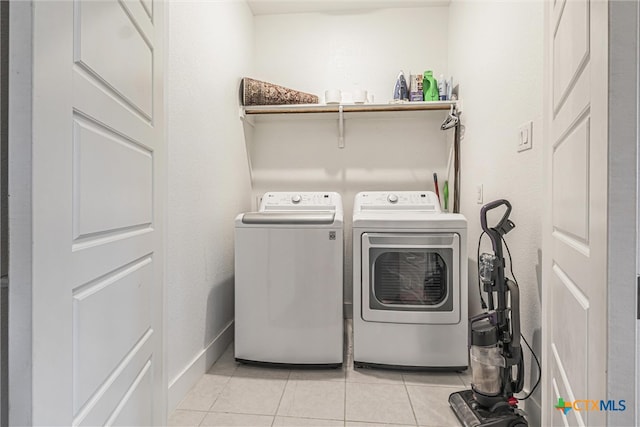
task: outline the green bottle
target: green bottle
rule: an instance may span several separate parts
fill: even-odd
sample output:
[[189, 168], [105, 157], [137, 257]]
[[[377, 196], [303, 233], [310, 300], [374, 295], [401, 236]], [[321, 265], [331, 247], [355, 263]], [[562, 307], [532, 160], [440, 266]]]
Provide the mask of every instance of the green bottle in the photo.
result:
[[423, 81], [423, 87], [424, 101], [437, 101], [439, 98], [438, 86], [437, 82], [433, 76], [433, 72], [430, 70], [424, 72]]

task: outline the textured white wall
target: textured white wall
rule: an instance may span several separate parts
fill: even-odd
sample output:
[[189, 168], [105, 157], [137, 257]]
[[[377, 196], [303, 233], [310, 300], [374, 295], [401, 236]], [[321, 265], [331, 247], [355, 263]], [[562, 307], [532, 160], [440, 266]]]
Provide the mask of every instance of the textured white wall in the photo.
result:
[[256, 78], [317, 94], [323, 102], [325, 89], [340, 89], [344, 92], [352, 92], [354, 88], [366, 89], [373, 93], [377, 103], [385, 103], [393, 98], [393, 89], [398, 72], [402, 69], [407, 77], [409, 73], [420, 74], [429, 69], [434, 71], [436, 78], [440, 73], [447, 74], [447, 49], [448, 7], [427, 7], [423, 8], [389, 9], [349, 12], [293, 14], [255, 16], [256, 44]]
[[[541, 352], [540, 332], [541, 326], [541, 219], [547, 198], [543, 193], [542, 144], [543, 2], [534, 1], [516, 2], [492, 1], [453, 1], [450, 6], [449, 37], [449, 68], [460, 84], [460, 94], [464, 102], [464, 138], [461, 143], [461, 212], [469, 219], [470, 314], [480, 311], [477, 283], [476, 247], [480, 233], [479, 214], [481, 205], [476, 203], [476, 185], [483, 184], [485, 203], [500, 198], [508, 199], [513, 206], [512, 219], [517, 227], [505, 238], [511, 250], [515, 272], [521, 289], [522, 333], [540, 356]], [[534, 122], [532, 150], [517, 153], [517, 127], [529, 120]], [[527, 409], [534, 421], [539, 417], [539, 396], [537, 405], [527, 405]], [[526, 389], [531, 386], [530, 380], [537, 375], [536, 368], [527, 369]], [[489, 241], [485, 237], [482, 251], [490, 250]], [[529, 352], [525, 349], [525, 362], [530, 366]]]
[[238, 117], [238, 88], [240, 77], [251, 72], [253, 60], [253, 17], [245, 2], [169, 2], [168, 99], [168, 188], [167, 285], [168, 369], [170, 385], [169, 398], [169, 411], [217, 357], [232, 335], [232, 327], [216, 342], [216, 338], [233, 321], [233, 220], [237, 213], [248, 209], [250, 201], [250, 186], [242, 125]]
[[[337, 191], [342, 195], [345, 212], [345, 236], [350, 236], [353, 199], [358, 192], [368, 190], [433, 190], [433, 171], [442, 177], [446, 169], [450, 133], [442, 132], [439, 127], [446, 116], [446, 111], [412, 114], [372, 114], [363, 118], [348, 117], [345, 121], [345, 149], [338, 149], [337, 114], [324, 117], [259, 120], [250, 142], [255, 196], [271, 191]], [[334, 88], [351, 91], [357, 86], [374, 93], [376, 103], [387, 103], [391, 98], [398, 71], [421, 73], [428, 69], [446, 75], [447, 57], [448, 12], [446, 7], [428, 7], [424, 8], [392, 9], [343, 13], [315, 13], [255, 16], [256, 59], [256, 78], [320, 95], [322, 103], [325, 89]], [[352, 285], [351, 239], [345, 239], [345, 270], [344, 295], [348, 317], [352, 298]]]
[[[540, 352], [540, 221], [542, 210], [542, 157], [539, 140], [542, 112], [542, 2], [478, 2], [454, 1], [450, 6], [351, 13], [267, 15], [253, 18], [244, 2], [172, 3], [170, 7], [169, 78], [169, 202], [168, 273], [169, 377], [175, 384], [188, 370], [232, 317], [233, 247], [233, 215], [248, 208], [251, 200], [242, 130], [237, 114], [237, 87], [240, 76], [250, 76], [323, 96], [324, 89], [339, 88], [348, 92], [357, 87], [370, 90], [378, 104], [389, 100], [398, 70], [417, 73], [432, 68], [436, 75], [452, 73], [464, 99], [466, 132], [462, 144], [462, 211], [469, 220], [469, 246], [472, 310], [479, 311], [474, 271], [479, 209], [475, 201], [475, 184], [484, 184], [485, 201], [507, 197], [515, 207], [512, 218], [518, 227], [507, 236], [521, 288], [524, 334]], [[444, 175], [451, 136], [438, 130], [444, 114], [436, 112], [418, 119], [390, 116], [346, 120], [346, 149], [338, 150], [336, 120], [271, 121], [247, 128], [254, 172], [253, 196], [272, 190], [324, 190], [341, 192], [345, 203], [345, 219], [350, 219], [353, 196], [362, 190], [432, 189], [432, 172]], [[517, 126], [534, 119], [534, 150], [516, 153]], [[351, 301], [351, 243], [346, 239], [345, 299]]]

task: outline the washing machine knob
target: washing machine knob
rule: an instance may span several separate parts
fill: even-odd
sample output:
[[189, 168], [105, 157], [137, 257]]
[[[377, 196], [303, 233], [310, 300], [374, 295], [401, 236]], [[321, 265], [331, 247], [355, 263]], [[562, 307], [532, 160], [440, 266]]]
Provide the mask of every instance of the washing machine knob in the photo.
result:
[[302, 199], [302, 197], [298, 194], [295, 195], [291, 197], [291, 201], [295, 204], [299, 203]]
[[393, 204], [398, 202], [398, 196], [394, 194], [389, 194], [388, 199], [389, 202]]

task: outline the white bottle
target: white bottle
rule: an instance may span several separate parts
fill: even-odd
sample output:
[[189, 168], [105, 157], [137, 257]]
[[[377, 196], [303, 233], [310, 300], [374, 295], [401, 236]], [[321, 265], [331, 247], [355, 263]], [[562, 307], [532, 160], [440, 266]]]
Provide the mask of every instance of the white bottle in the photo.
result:
[[447, 97], [446, 84], [443, 73], [439, 76], [438, 83], [438, 88], [439, 100], [443, 101], [447, 99]]

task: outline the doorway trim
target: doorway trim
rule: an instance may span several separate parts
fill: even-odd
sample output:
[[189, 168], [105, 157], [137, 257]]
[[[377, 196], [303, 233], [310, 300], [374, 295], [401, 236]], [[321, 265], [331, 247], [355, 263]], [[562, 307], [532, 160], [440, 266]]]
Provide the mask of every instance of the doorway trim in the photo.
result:
[[639, 8], [637, 2], [609, 1], [609, 80], [608, 169], [609, 173], [608, 192], [609, 231], [608, 238], [608, 363], [607, 385], [608, 395], [594, 398], [618, 401], [626, 399], [626, 411], [607, 411], [607, 421], [609, 425], [637, 425], [636, 360], [628, 355], [637, 354], [636, 323], [639, 316], [637, 301], [637, 281], [636, 268], [638, 256], [637, 214], [638, 204], [638, 102], [639, 77], [638, 73], [639, 25]]
[[9, 322], [12, 326], [9, 331], [9, 363], [10, 367], [9, 382], [9, 425], [32, 425], [31, 401], [32, 397], [32, 373], [30, 361], [24, 358], [24, 354], [30, 354], [32, 347], [31, 291], [32, 273], [32, 199], [32, 80], [33, 22], [31, 2], [15, 2], [10, 2], [9, 60], [9, 191], [11, 202], [9, 206], [9, 251], [12, 255], [9, 264], [9, 273], [11, 280], [9, 295]]

